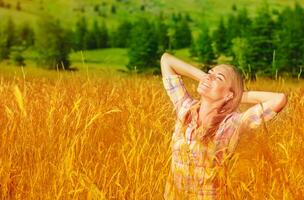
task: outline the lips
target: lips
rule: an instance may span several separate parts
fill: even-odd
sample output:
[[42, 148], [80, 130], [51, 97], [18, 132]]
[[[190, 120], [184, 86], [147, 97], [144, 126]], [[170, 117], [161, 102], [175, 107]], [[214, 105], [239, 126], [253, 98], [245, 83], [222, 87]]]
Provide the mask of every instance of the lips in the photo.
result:
[[200, 85], [207, 88], [210, 88], [210, 86], [206, 83], [205, 82], [201, 82]]
[[211, 87], [207, 84], [205, 83], [201, 84], [209, 88]]

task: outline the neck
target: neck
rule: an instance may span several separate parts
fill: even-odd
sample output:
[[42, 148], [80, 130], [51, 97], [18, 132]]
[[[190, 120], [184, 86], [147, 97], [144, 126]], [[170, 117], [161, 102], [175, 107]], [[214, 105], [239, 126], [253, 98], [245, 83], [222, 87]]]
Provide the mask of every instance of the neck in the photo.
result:
[[201, 100], [201, 104], [199, 110], [199, 117], [198, 122], [200, 126], [202, 124], [206, 126], [213, 117], [213, 116], [217, 114], [217, 110], [218, 106], [219, 106], [217, 101], [210, 101], [210, 99], [204, 98], [202, 96]]

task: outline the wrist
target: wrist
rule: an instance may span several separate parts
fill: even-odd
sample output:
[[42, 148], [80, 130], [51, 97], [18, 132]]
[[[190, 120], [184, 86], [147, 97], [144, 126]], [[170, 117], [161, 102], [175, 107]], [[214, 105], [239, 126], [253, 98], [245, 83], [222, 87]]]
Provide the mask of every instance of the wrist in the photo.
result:
[[241, 102], [242, 103], [246, 103], [246, 101], [248, 93], [245, 91], [244, 91], [242, 95]]
[[248, 91], [244, 91], [242, 95], [241, 103], [258, 103], [258, 102], [254, 97], [252, 94], [252, 92]]

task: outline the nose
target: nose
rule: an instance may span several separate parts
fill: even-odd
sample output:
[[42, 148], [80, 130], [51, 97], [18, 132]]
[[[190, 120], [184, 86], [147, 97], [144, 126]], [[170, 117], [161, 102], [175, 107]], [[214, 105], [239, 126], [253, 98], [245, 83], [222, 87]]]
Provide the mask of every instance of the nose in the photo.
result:
[[201, 82], [209, 81], [208, 82], [214, 79], [215, 77], [214, 76], [216, 75], [214, 75], [210, 73], [211, 74], [207, 73], [206, 72], [206, 76], [204, 76], [201, 80]]
[[212, 80], [216, 77], [214, 75], [210, 73], [210, 74], [207, 75], [207, 80]]

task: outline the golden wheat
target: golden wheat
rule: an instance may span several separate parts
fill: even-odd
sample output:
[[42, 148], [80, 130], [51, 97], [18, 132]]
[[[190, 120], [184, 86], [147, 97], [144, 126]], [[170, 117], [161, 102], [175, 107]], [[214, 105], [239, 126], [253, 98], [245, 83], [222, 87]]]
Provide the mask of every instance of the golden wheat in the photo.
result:
[[[170, 166], [170, 142], [175, 117], [172, 111], [173, 107], [163, 87], [160, 76], [92, 76], [83, 76], [72, 73], [51, 73], [46, 76], [30, 76], [18, 73], [13, 76], [1, 76], [0, 96], [0, 199], [162, 199], [166, 177]], [[246, 88], [254, 90], [279, 91], [288, 94], [288, 104], [281, 113], [264, 127], [243, 134], [234, 156], [224, 170], [226, 186], [223, 190], [223, 199], [301, 199], [304, 195], [304, 160], [302, 154], [304, 150], [304, 91], [303, 82], [281, 79], [275, 81], [260, 79], [256, 82], [246, 82]], [[195, 92], [197, 84], [193, 81], [185, 78], [186, 85], [193, 97], [198, 98]]]

